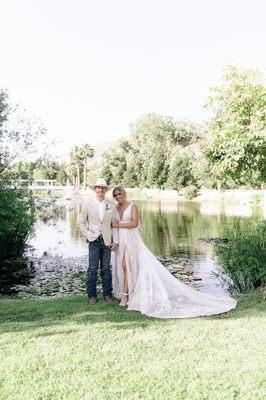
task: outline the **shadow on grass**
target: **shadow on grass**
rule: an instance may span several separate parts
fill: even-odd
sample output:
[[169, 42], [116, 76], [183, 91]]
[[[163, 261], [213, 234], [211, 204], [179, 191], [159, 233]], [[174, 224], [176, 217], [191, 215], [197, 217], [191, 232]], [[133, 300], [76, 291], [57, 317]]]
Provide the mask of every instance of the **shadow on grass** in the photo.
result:
[[9, 332], [27, 331], [31, 329], [43, 328], [51, 326], [57, 326], [61, 324], [78, 324], [82, 325], [99, 324], [99, 327], [105, 323], [106, 328], [110, 328], [123, 329], [135, 327], [145, 328], [155, 323], [159, 323], [157, 319], [146, 317], [137, 312], [129, 312], [124, 308], [119, 307], [116, 299], [112, 304], [108, 304], [101, 300], [95, 305], [88, 304], [86, 297], [73, 297], [49, 300], [32, 301], [20, 300], [0, 300], [0, 318], [1, 324], [0, 329], [0, 333]]
[[[143, 329], [156, 325], [181, 320], [173, 319], [157, 319], [144, 316], [137, 312], [130, 312], [125, 309], [118, 306], [118, 301], [115, 300], [113, 304], [106, 304], [102, 299], [95, 305], [89, 305], [85, 296], [83, 297], [75, 297], [37, 301], [15, 300], [0, 300], [0, 333], [9, 332], [22, 332], [41, 328], [52, 327], [69, 324], [88, 325], [93, 324], [101, 326], [105, 325], [104, 329], [134, 329], [138, 328]], [[266, 305], [259, 293], [250, 294], [238, 296], [238, 305], [236, 309], [228, 313], [206, 317], [197, 318], [202, 320], [231, 319], [258, 317], [262, 316], [266, 309]], [[65, 334], [73, 332], [72, 328], [61, 331]], [[58, 331], [53, 334], [60, 334]]]

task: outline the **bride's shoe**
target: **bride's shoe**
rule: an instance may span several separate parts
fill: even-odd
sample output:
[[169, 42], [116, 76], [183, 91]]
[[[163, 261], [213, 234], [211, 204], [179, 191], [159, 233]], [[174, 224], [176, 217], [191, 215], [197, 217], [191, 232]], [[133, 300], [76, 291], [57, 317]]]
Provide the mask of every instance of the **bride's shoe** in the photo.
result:
[[121, 302], [120, 300], [119, 306], [126, 306], [128, 302], [128, 293], [122, 293], [123, 296], [122, 297]]

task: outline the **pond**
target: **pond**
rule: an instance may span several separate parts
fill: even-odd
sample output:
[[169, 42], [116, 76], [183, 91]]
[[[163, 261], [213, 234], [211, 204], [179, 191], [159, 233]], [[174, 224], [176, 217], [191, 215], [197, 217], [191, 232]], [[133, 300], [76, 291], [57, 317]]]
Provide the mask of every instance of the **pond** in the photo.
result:
[[[263, 216], [261, 208], [250, 205], [234, 205], [217, 202], [199, 203], [188, 201], [176, 201], [134, 200], [139, 209], [142, 236], [146, 244], [155, 255], [173, 257], [192, 266], [193, 274], [202, 279], [192, 283], [199, 291], [210, 293], [224, 294], [225, 290], [215, 275], [218, 268], [211, 256], [211, 245], [199, 240], [201, 238], [223, 237], [224, 225], [234, 219], [259, 219]], [[37, 271], [42, 269], [51, 272], [59, 268], [74, 272], [82, 265], [83, 271], [83, 288], [85, 292], [85, 275], [87, 260], [87, 244], [79, 232], [77, 225], [77, 219], [81, 206], [80, 200], [65, 201], [60, 199], [53, 202], [47, 198], [47, 206], [44, 201], [41, 214], [36, 224], [35, 235], [29, 241], [31, 255], [35, 257]], [[78, 293], [78, 282], [73, 293]], [[53, 265], [56, 259], [56, 266]]]

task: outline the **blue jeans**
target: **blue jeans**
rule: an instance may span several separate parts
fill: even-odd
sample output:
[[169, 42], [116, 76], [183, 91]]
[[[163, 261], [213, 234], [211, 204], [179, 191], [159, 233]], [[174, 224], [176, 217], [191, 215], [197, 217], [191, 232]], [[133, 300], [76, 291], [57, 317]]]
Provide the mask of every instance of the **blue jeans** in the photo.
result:
[[110, 247], [105, 245], [102, 238], [99, 238], [94, 241], [89, 243], [89, 263], [87, 273], [87, 292], [89, 297], [97, 297], [96, 288], [97, 277], [98, 267], [100, 263], [103, 294], [104, 297], [112, 295], [112, 277], [110, 263], [111, 256], [111, 252]]

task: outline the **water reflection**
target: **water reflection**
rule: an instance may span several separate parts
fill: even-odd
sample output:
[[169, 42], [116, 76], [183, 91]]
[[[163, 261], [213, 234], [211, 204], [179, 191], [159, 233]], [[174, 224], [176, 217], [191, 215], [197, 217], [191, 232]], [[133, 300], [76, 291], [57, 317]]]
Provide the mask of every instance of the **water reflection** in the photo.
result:
[[[218, 269], [211, 256], [211, 245], [198, 240], [203, 237], [224, 237], [224, 226], [233, 219], [240, 222], [245, 219], [252, 220], [263, 219], [263, 207], [256, 207], [246, 204], [237, 206], [214, 201], [205, 203], [168, 201], [136, 200], [139, 210], [141, 225], [141, 233], [145, 243], [155, 255], [163, 255], [173, 257], [192, 259], [194, 274], [202, 278], [201, 282], [194, 282], [193, 285], [203, 292], [220, 294], [225, 291], [213, 273]], [[47, 199], [40, 198], [37, 203], [36, 210], [37, 223], [35, 229], [35, 235], [30, 239], [28, 251], [35, 257], [36, 265], [34, 265], [25, 258], [0, 262], [0, 294], [13, 294], [13, 285], [27, 285], [34, 276], [40, 270], [42, 262], [37, 258], [48, 255], [57, 258], [70, 258], [70, 267], [81, 257], [86, 268], [88, 246], [78, 229], [77, 221], [81, 206], [80, 200], [72, 200], [68, 201]], [[64, 269], [64, 262], [59, 260], [58, 265], [62, 264]], [[52, 262], [53, 258], [48, 258], [48, 263]]]
[[[197, 240], [202, 237], [218, 237], [223, 236], [224, 226], [233, 219], [241, 220], [243, 217], [248, 218], [257, 219], [261, 218], [261, 210], [250, 207], [248, 211], [240, 206], [239, 208], [223, 204], [163, 201], [146, 201], [143, 200], [134, 202], [138, 205], [141, 223], [141, 230], [144, 241], [154, 254], [159, 255], [174, 256], [190, 258], [197, 260], [204, 258], [209, 251], [209, 247]], [[78, 229], [77, 222], [77, 217], [80, 211], [81, 206], [80, 201], [69, 201], [61, 213], [57, 213], [55, 217], [46, 221], [39, 217], [36, 227], [36, 233], [30, 244], [34, 246], [38, 255], [45, 251], [53, 255], [70, 256], [84, 256], [87, 252], [87, 243], [81, 235]]]
[[[223, 291], [218, 285], [217, 279], [213, 278], [211, 272], [218, 269], [211, 257], [211, 246], [197, 239], [204, 237], [224, 237], [224, 226], [233, 219], [242, 220], [243, 218], [258, 219], [262, 217], [262, 210], [257, 207], [244, 206], [239, 208], [216, 202], [212, 203], [204, 203], [141, 200], [134, 202], [138, 205], [141, 223], [141, 232], [145, 243], [155, 255], [161, 255], [188, 258], [194, 261], [193, 271], [204, 279], [198, 285], [203, 292], [215, 292]], [[52, 256], [73, 257], [83, 257], [87, 255], [87, 244], [78, 229], [77, 219], [81, 206], [80, 201], [67, 201], [62, 213], [55, 213], [55, 218], [39, 219], [36, 226], [36, 234], [30, 243], [35, 249], [35, 253], [40, 256], [45, 252]]]

